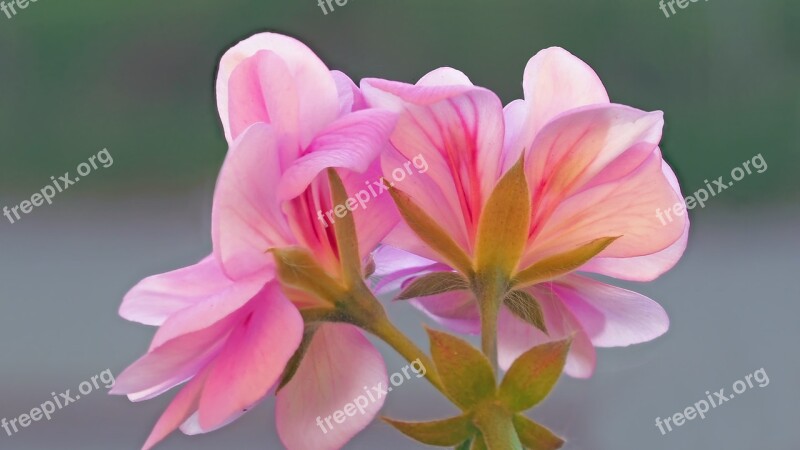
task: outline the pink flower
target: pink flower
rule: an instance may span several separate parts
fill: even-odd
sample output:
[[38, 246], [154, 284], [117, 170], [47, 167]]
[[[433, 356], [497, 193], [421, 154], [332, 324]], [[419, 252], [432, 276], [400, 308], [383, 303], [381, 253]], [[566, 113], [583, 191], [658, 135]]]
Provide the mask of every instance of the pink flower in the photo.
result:
[[[330, 71], [304, 44], [285, 36], [267, 33], [254, 36], [233, 47], [222, 57], [217, 86], [219, 110], [230, 148], [218, 179], [212, 214], [213, 254], [192, 266], [144, 279], [127, 294], [119, 311], [125, 319], [159, 327], [147, 353], [119, 376], [113, 393], [127, 395], [134, 402], [154, 397], [186, 382], [156, 425], [144, 448], [150, 449], [177, 428], [189, 434], [209, 432], [230, 423], [273, 391], [277, 390], [276, 421], [281, 439], [289, 449], [338, 449], [370, 422], [384, 402], [381, 398], [367, 406], [367, 411], [325, 431], [318, 428], [317, 416], [324, 418], [364, 393], [362, 388], [388, 382], [383, 358], [354, 325], [326, 323], [318, 327], [292, 380], [278, 391], [277, 384], [304, 337], [304, 324], [300, 310], [318, 305], [320, 300], [280, 285], [270, 248], [299, 247], [309, 250], [332, 277], [341, 275], [333, 227], [318, 218], [318, 212], [333, 209], [325, 168], [337, 167], [349, 192], [363, 188], [365, 183], [380, 178], [377, 155], [384, 146], [397, 118], [390, 112], [364, 108], [364, 101], [355, 85], [342, 73]], [[363, 261], [394, 224], [391, 199], [373, 199], [368, 207], [354, 211]]]
[[[513, 101], [504, 108], [493, 92], [474, 86], [463, 73], [447, 68], [435, 70], [413, 85], [377, 79], [364, 80], [361, 87], [370, 105], [395, 110], [401, 114], [390, 141], [396, 149], [382, 156], [385, 173], [421, 153], [431, 168], [401, 189], [445, 231], [474, 263], [477, 228], [486, 202], [501, 177], [525, 154], [525, 174], [531, 194], [531, 218], [528, 238], [517, 271], [601, 238], [620, 237], [579, 270], [632, 281], [651, 281], [675, 265], [686, 247], [689, 223], [684, 217], [664, 225], [656, 216], [656, 210], [683, 201], [674, 173], [663, 160], [658, 146], [663, 124], [662, 112], [650, 113], [610, 102], [601, 81], [589, 66], [561, 48], [547, 48], [532, 58], [526, 68], [523, 81], [525, 99]], [[654, 339], [668, 330], [668, 317], [662, 308], [648, 297], [572, 273], [524, 288], [542, 305], [549, 336], [512, 315], [505, 306], [499, 314], [499, 363], [504, 369], [524, 351], [539, 343], [575, 335], [565, 371], [575, 377], [589, 377], [595, 368], [595, 347], [625, 346]], [[405, 286], [425, 273], [454, 270], [454, 263], [432, 249], [403, 222], [388, 236], [376, 257], [383, 291]], [[443, 325], [462, 333], [479, 333], [479, 311], [472, 292], [462, 290], [414, 299], [413, 303]]]

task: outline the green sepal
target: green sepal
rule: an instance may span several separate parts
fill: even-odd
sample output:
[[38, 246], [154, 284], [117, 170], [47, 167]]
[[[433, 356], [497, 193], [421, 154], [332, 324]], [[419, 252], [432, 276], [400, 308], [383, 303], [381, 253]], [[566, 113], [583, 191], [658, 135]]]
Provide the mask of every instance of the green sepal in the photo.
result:
[[469, 282], [456, 272], [436, 272], [424, 275], [418, 278], [402, 291], [397, 298], [403, 300], [428, 296], [444, 293], [456, 290], [464, 290], [469, 289]]
[[483, 354], [467, 342], [451, 335], [433, 330], [427, 329], [431, 346], [431, 355], [445, 389], [450, 397], [462, 410], [467, 411], [482, 401], [495, 395], [496, 391], [496, 382], [491, 363]]
[[513, 423], [520, 440], [525, 447], [530, 450], [555, 450], [560, 449], [563, 445], [565, 441], [546, 428], [536, 423], [524, 416], [518, 414], [513, 417]]
[[470, 419], [467, 415], [461, 415], [456, 417], [440, 420], [424, 422], [406, 422], [385, 418], [383, 420], [407, 436], [415, 440], [428, 445], [446, 447], [450, 447], [458, 445], [469, 439], [474, 435], [475, 431]]
[[515, 316], [532, 325], [546, 334], [548, 333], [542, 309], [538, 301], [528, 292], [519, 290], [512, 290], [506, 294], [503, 300], [505, 305]]
[[550, 393], [561, 375], [571, 343], [571, 339], [547, 343], [534, 347], [523, 354], [515, 360], [507, 372], [499, 388], [498, 397], [501, 402], [513, 412], [519, 412], [527, 410], [539, 403]]
[[515, 288], [521, 288], [557, 278], [578, 269], [600, 253], [621, 236], [614, 237], [605, 237], [594, 240], [576, 249], [546, 258], [522, 270], [512, 277], [511, 286]]

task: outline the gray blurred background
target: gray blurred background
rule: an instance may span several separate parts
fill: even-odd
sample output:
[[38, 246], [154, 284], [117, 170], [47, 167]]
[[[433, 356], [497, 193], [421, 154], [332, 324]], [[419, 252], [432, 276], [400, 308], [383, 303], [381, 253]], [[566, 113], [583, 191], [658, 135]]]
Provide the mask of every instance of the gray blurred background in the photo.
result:
[[[43, 2], [33, 3], [10, 20], [0, 12], [0, 206], [13, 206], [106, 147], [114, 158], [113, 166], [95, 172], [14, 224], [0, 217], [0, 417], [13, 418], [108, 368], [117, 373], [145, 351], [153, 330], [121, 320], [115, 312], [124, 293], [142, 277], [190, 264], [209, 252], [210, 204], [216, 175], [226, 150], [213, 99], [214, 68], [221, 53], [236, 41], [266, 29], [297, 36], [316, 50], [331, 67], [344, 70], [356, 79], [372, 75], [411, 82], [437, 66], [455, 66], [508, 101], [520, 97], [524, 64], [539, 49], [558, 44], [587, 61], [600, 75], [614, 101], [665, 112], [667, 125], [663, 149], [688, 194], [761, 152], [770, 169], [748, 176], [692, 213], [693, 228], [688, 251], [678, 267], [655, 282], [633, 287], [664, 304], [673, 322], [669, 334], [647, 345], [600, 351], [597, 375], [589, 381], [562, 379], [555, 392], [532, 416], [567, 438], [569, 450], [665, 449], [800, 450], [800, 388], [797, 268], [800, 251], [797, 171], [800, 159], [800, 4], [786, 0], [696, 2], [667, 19], [654, 0], [600, 2], [571, 0], [435, 1], [352, 0], [325, 16], [314, 0], [209, 1]], [[140, 447], [171, 395], [137, 405], [97, 390], [44, 422], [37, 422], [10, 438], [0, 429], [1, 449], [132, 449]], [[225, 429], [200, 437], [173, 436], [161, 446], [165, 449], [279, 449], [270, 400]], [[662, 437], [654, 418], [667, 417], [740, 379], [763, 367], [770, 378], [768, 387], [753, 389]], [[412, 379], [388, 397], [385, 414], [404, 419], [439, 418], [453, 411], [425, 381]], [[377, 421], [346, 447], [356, 450], [419, 448]], [[404, 305], [390, 305], [390, 314], [423, 345], [422, 316]], [[391, 373], [405, 365], [394, 353], [382, 346]]]

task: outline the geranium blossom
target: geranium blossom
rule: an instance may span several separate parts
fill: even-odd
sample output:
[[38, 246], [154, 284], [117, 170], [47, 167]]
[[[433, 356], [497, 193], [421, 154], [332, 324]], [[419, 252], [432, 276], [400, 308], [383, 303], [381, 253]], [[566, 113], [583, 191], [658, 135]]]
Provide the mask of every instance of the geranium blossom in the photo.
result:
[[[187, 434], [205, 433], [230, 423], [273, 391], [277, 390], [276, 421], [281, 439], [289, 449], [338, 449], [371, 421], [384, 401], [370, 403], [366, 414], [356, 416], [325, 434], [316, 429], [316, 417], [328, 415], [362, 393], [364, 385], [387, 384], [386, 368], [380, 354], [354, 325], [327, 323], [305, 330], [301, 310], [320, 305], [319, 298], [280, 285], [271, 249], [297, 247], [308, 250], [334, 279], [341, 276], [337, 243], [332, 227], [317, 220], [317, 212], [333, 207], [325, 168], [338, 167], [347, 189], [361, 188], [365, 182], [379, 178], [378, 156], [396, 122], [393, 113], [365, 108], [359, 90], [343, 73], [330, 71], [304, 44], [282, 35], [264, 33], [239, 43], [222, 57], [217, 87], [220, 116], [230, 148], [218, 179], [212, 212], [212, 254], [193, 266], [147, 278], [127, 293], [119, 313], [126, 319], [159, 327], [147, 353], [118, 377], [114, 392], [138, 401], [156, 396], [186, 382], [156, 425], [144, 448], [150, 448], [179, 427]], [[369, 208], [353, 212], [363, 261], [394, 224], [390, 198], [373, 200]], [[312, 337], [290, 382], [276, 390], [289, 362], [301, 344], [305, 333]]]
[[[662, 114], [610, 103], [605, 88], [589, 66], [561, 48], [549, 48], [532, 57], [522, 78], [525, 97], [504, 107], [494, 93], [473, 85], [463, 73], [445, 67], [432, 72], [413, 85], [377, 79], [365, 80], [361, 86], [370, 105], [396, 111], [401, 115], [391, 140], [395, 150], [383, 155], [384, 170], [398, 166], [415, 155], [423, 154], [431, 169], [402, 191], [443, 229], [463, 252], [474, 260], [478, 225], [488, 198], [502, 176], [524, 155], [524, 171], [531, 194], [530, 228], [518, 270], [602, 238], [618, 238], [579, 270], [634, 281], [650, 281], [671, 268], [683, 254], [688, 236], [688, 220], [683, 217], [664, 226], [653, 213], [659, 208], [683, 201], [674, 173], [663, 160], [659, 146], [663, 124]], [[659, 305], [647, 297], [573, 273], [523, 288], [540, 302], [550, 336], [513, 316], [506, 307], [499, 312], [499, 364], [506, 369], [518, 355], [537, 343], [573, 335], [574, 340], [565, 371], [576, 377], [589, 377], [595, 368], [595, 347], [622, 346], [648, 341], [666, 332], [669, 318]], [[404, 222], [388, 236], [376, 258], [382, 278], [380, 291], [406, 286], [423, 274], [454, 270], [453, 263], [421, 239]], [[458, 290], [414, 299], [415, 304], [444, 325], [461, 332], [479, 333], [479, 311], [472, 291]]]

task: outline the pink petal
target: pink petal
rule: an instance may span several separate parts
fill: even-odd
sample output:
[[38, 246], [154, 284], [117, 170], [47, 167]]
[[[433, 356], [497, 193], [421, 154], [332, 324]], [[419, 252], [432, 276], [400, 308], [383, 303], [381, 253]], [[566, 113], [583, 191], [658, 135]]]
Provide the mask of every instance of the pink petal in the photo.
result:
[[499, 365], [506, 371], [521, 354], [535, 346], [548, 342], [573, 337], [573, 342], [564, 370], [569, 375], [576, 378], [589, 378], [593, 374], [596, 363], [596, 352], [588, 336], [572, 313], [566, 308], [547, 285], [543, 284], [527, 289], [539, 302], [543, 310], [549, 335], [545, 334], [539, 330], [514, 316], [507, 308], [503, 307], [500, 312], [498, 330], [498, 354]]
[[[581, 268], [582, 271], [593, 272], [616, 278], [641, 282], [652, 281], [673, 267], [683, 255], [688, 242], [690, 223], [687, 213], [682, 234], [677, 241], [665, 249], [651, 254], [637, 257], [621, 258], [595, 258]], [[664, 175], [680, 198], [679, 204], [685, 207], [685, 202], [681, 193], [677, 178], [668, 164], [664, 161], [662, 167]]]
[[400, 164], [417, 158], [425, 162], [428, 168], [424, 174], [415, 175], [414, 182], [398, 186], [446, 230], [450, 232], [455, 241], [469, 251], [482, 207], [500, 176], [500, 164], [504, 128], [501, 103], [494, 94], [484, 89], [466, 86], [412, 86], [378, 80], [368, 80], [363, 89], [368, 100], [391, 104], [386, 98], [400, 99], [401, 114], [391, 140], [398, 153], [385, 152], [383, 164], [385, 176], [389, 179], [391, 173]]
[[292, 244], [294, 240], [281, 210], [281, 204], [275, 193], [281, 178], [280, 165], [278, 161], [277, 139], [271, 126], [256, 123], [237, 139], [227, 157], [217, 182], [212, 213], [212, 235], [215, 255], [222, 264], [226, 274], [233, 279], [240, 279], [263, 271], [274, 264], [267, 250]]
[[158, 330], [150, 346], [150, 351], [172, 340], [187, 334], [205, 329], [233, 315], [257, 295], [266, 283], [274, 277], [274, 270], [269, 271], [234, 282], [220, 283], [220, 290], [210, 295], [201, 302], [180, 311], [170, 316]]
[[416, 84], [418, 86], [473, 86], [473, 84], [467, 76], [462, 72], [452, 68], [447, 67], [443, 67], [434, 70], [423, 76]]
[[369, 78], [361, 80], [361, 90], [367, 103], [370, 107], [390, 110], [396, 112], [402, 112], [407, 102], [421, 105], [429, 105], [468, 93], [476, 88], [472, 86], [461, 84], [453, 85], [433, 83], [434, 76], [424, 85], [416, 85], [375, 78]]
[[197, 375], [220, 350], [238, 317], [233, 315], [204, 329], [187, 333], [151, 350], [122, 372], [116, 379], [116, 383], [110, 393], [114, 395], [128, 395], [134, 402], [156, 396]]
[[529, 60], [524, 73], [523, 82], [525, 97], [526, 114], [525, 127], [518, 136], [518, 140], [511, 145], [517, 150], [531, 145], [533, 139], [545, 124], [560, 114], [575, 108], [597, 104], [605, 104], [610, 101], [603, 85], [596, 73], [584, 62], [562, 48], [553, 47], [541, 51]]
[[399, 248], [429, 260], [446, 265], [447, 261], [439, 255], [417, 236], [403, 220], [386, 236], [382, 243]]
[[416, 307], [424, 312], [433, 320], [448, 329], [458, 333], [477, 335], [481, 333], [480, 312], [474, 295], [471, 291], [463, 290], [418, 298], [409, 301]]
[[[375, 291], [380, 295], [386, 294], [400, 289], [407, 280], [422, 273], [433, 271], [437, 265], [442, 265], [435, 261], [424, 258], [388, 245], [382, 245], [373, 253], [373, 257], [376, 267], [374, 275], [379, 280], [375, 286]], [[449, 270], [448, 266], [445, 270]]]
[[[445, 327], [455, 332], [467, 334], [480, 334], [480, 320], [478, 306], [472, 293], [468, 291], [456, 291], [443, 294], [423, 297], [409, 300], [411, 304], [421, 310], [433, 320]], [[410, 253], [388, 246], [383, 246], [373, 254], [376, 265], [380, 270], [375, 273], [381, 280], [375, 285], [375, 291], [380, 294], [385, 294], [398, 290], [407, 286], [420, 276], [434, 272], [453, 271], [449, 266], [419, 257]]]
[[[317, 331], [300, 366], [293, 379], [278, 392], [276, 407], [276, 422], [279, 435], [284, 445], [290, 450], [332, 450], [341, 448], [372, 421], [383, 405], [386, 397], [379, 396], [373, 388], [388, 389], [388, 378], [384, 362], [380, 354], [356, 327], [346, 324], [324, 324]], [[326, 419], [330, 420], [332, 429], [325, 424]], [[356, 409], [356, 401], [361, 406], [361, 410]], [[334, 416], [344, 422], [336, 423]]]
[[223, 273], [211, 255], [194, 265], [162, 274], [151, 276], [142, 280], [127, 293], [120, 308], [120, 315], [127, 320], [155, 326], [161, 325], [172, 315], [184, 309], [203, 302], [229, 287], [232, 283]]
[[[380, 160], [376, 160], [363, 174], [349, 171], [342, 173], [343, 182], [350, 198], [354, 199], [357, 203], [352, 206], [359, 244], [360, 253], [362, 260], [366, 261], [371, 253], [387, 235], [401, 220], [394, 202], [389, 194], [385, 191], [381, 192], [374, 184], [380, 180], [382, 175]], [[375, 195], [371, 195], [374, 190]]]
[[318, 174], [328, 168], [342, 168], [361, 173], [365, 171], [377, 157], [379, 153], [388, 143], [388, 138], [395, 125], [396, 115], [390, 112], [376, 109], [370, 109], [348, 114], [331, 124], [313, 140], [305, 155], [293, 163], [284, 173], [278, 191], [278, 197], [282, 200], [290, 199], [300, 194]]
[[272, 283], [253, 300], [252, 310], [243, 318], [243, 322], [233, 331], [224, 348], [214, 361], [205, 384], [200, 402], [200, 425], [202, 429], [212, 429], [227, 422], [231, 416], [250, 408], [265, 396], [281, 375], [287, 363], [299, 346], [303, 333], [303, 320], [295, 306], [283, 295], [277, 283]]
[[566, 113], [549, 123], [537, 136], [526, 157], [526, 174], [530, 183], [535, 209], [533, 226], [538, 227], [564, 198], [577, 192], [617, 158], [630, 149], [641, 151], [642, 146], [649, 145], [649, 152], [656, 148], [661, 136], [664, 115], [660, 112], [648, 113], [621, 105], [586, 107]]
[[235, 412], [218, 425], [214, 426], [215, 427], [205, 429], [200, 426], [200, 414], [197, 410], [180, 425], [180, 429], [183, 434], [191, 436], [210, 433], [219, 429], [223, 428], [237, 420], [242, 416], [247, 413], [247, 410], [241, 410]]
[[180, 427], [186, 420], [194, 414], [198, 407], [199, 403], [200, 394], [208, 371], [206, 370], [187, 383], [176, 396], [159, 419], [143, 447], [143, 450], [148, 450], [154, 447], [174, 431]]
[[[505, 107], [503, 111], [504, 115], [505, 129], [503, 152], [502, 169], [503, 173], [510, 169], [519, 159], [522, 152], [531, 144], [521, 144], [523, 134], [531, 132], [527, 122], [528, 116], [528, 106], [524, 100], [514, 100]], [[523, 139], [532, 139], [527, 137]]]
[[544, 225], [523, 259], [526, 264], [549, 255], [562, 253], [601, 237], [622, 236], [600, 255], [607, 257], [631, 257], [647, 255], [667, 248], [680, 238], [685, 228], [685, 220], [678, 220], [663, 225], [655, 213], [659, 206], [673, 204], [681, 200], [663, 175], [660, 154], [655, 150], [637, 169], [621, 179], [596, 186], [579, 193], [563, 201]]
[[367, 108], [366, 102], [362, 94], [357, 86], [348, 75], [338, 70], [332, 70], [331, 73], [336, 84], [340, 104], [339, 117], [349, 113]]
[[577, 275], [570, 275], [553, 284], [554, 290], [581, 324], [596, 347], [620, 347], [650, 341], [664, 334], [669, 329], [669, 319], [663, 308], [657, 303], [643, 295]]
[[[260, 33], [240, 42], [225, 53], [221, 60], [216, 87], [219, 112], [228, 141], [233, 142], [244, 129], [254, 122], [280, 122], [284, 131], [297, 133], [297, 139], [301, 147], [305, 147], [316, 133], [336, 117], [339, 107], [336, 84], [325, 64], [304, 44], [290, 37], [272, 33]], [[261, 55], [243, 68], [237, 77], [234, 73], [244, 61], [257, 54]], [[261, 115], [255, 114], [254, 104], [261, 104]]]

